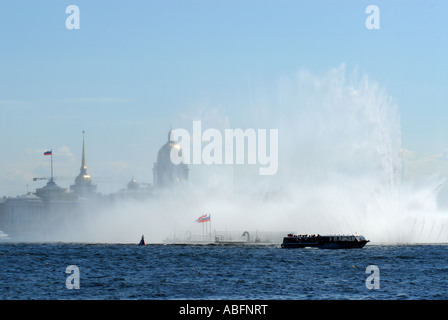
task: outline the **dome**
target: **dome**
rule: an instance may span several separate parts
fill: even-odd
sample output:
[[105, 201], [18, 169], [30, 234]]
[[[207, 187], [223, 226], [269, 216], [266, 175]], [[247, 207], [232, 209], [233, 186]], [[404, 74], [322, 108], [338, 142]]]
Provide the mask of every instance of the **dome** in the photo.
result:
[[82, 172], [77, 176], [75, 180], [75, 184], [83, 184], [81, 183], [91, 182], [91, 178], [89, 174], [88, 175], [86, 171]]
[[131, 181], [127, 184], [127, 188], [130, 190], [135, 190], [139, 188], [139, 185], [134, 178], [134, 176]]
[[157, 157], [157, 161], [154, 165], [154, 182], [154, 186], [159, 187], [170, 187], [179, 182], [188, 179], [188, 167], [183, 163], [178, 164], [174, 164], [171, 160], [171, 152], [175, 149], [180, 157], [182, 157], [182, 149], [178, 143], [172, 139], [172, 130], [170, 130], [168, 134], [168, 140], [161, 148], [158, 153]]
[[157, 158], [157, 162], [169, 164], [174, 165], [171, 160], [171, 155], [172, 149], [176, 149], [178, 153], [179, 156], [182, 156], [182, 148], [176, 143], [172, 141], [169, 141], [159, 150]]
[[36, 189], [36, 195], [41, 198], [48, 199], [61, 199], [59, 200], [67, 199], [71, 199], [71, 195], [68, 192], [66, 188], [59, 187], [54, 181], [52, 177], [44, 187]]

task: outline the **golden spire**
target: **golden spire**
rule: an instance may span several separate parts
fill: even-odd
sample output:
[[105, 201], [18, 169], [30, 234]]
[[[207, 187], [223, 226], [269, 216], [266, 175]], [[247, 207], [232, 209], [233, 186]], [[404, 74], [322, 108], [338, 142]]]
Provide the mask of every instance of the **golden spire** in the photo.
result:
[[173, 129], [172, 131], [172, 126], [170, 126], [170, 129], [168, 135], [168, 142], [172, 142], [173, 140], [172, 139], [172, 135]]
[[85, 144], [84, 137], [85, 131], [82, 131], [83, 135], [83, 144], [82, 155], [82, 159], [81, 170], [86, 170], [85, 155]]
[[90, 181], [90, 176], [87, 172], [87, 170], [85, 158], [85, 141], [84, 137], [85, 131], [83, 131], [83, 142], [82, 157], [82, 161], [81, 166], [80, 173], [77, 179], [81, 179], [86, 181]]
[[85, 131], [82, 131], [83, 135], [82, 161], [81, 166], [80, 173], [75, 179], [75, 185], [70, 186], [70, 190], [81, 196], [93, 196], [96, 192], [96, 185], [91, 184], [91, 178], [87, 171], [86, 163], [85, 158]]

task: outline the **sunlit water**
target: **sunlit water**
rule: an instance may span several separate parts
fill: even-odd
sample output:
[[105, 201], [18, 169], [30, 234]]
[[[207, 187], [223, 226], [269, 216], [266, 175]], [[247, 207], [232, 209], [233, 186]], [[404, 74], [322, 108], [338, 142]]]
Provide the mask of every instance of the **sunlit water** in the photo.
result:
[[[448, 259], [446, 253], [448, 245], [368, 245], [362, 249], [340, 250], [308, 249], [282, 249], [277, 245], [264, 246], [260, 245], [152, 245], [140, 246], [128, 244], [69, 244], [59, 243], [49, 244], [5, 243], [0, 245], [0, 299], [129, 299], [172, 300], [245, 299], [249, 300], [262, 299], [274, 300], [335, 299], [448, 299]], [[79, 269], [79, 289], [66, 289], [66, 279], [71, 275], [65, 272], [68, 265], [76, 265]], [[365, 269], [370, 265], [376, 265], [379, 270], [379, 289], [366, 288], [366, 280], [369, 276]]]

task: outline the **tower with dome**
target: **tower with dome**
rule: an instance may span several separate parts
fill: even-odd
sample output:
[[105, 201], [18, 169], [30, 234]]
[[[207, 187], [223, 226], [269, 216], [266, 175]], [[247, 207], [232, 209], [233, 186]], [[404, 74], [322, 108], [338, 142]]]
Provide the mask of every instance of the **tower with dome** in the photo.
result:
[[185, 163], [175, 164], [171, 161], [170, 155], [172, 151], [178, 153], [181, 157], [182, 153], [182, 150], [178, 142], [173, 140], [172, 135], [172, 130], [170, 129], [168, 136], [168, 140], [160, 149], [157, 156], [157, 160], [154, 164], [153, 171], [153, 184], [154, 188], [159, 189], [172, 189], [178, 186], [186, 183], [188, 179], [189, 168]]

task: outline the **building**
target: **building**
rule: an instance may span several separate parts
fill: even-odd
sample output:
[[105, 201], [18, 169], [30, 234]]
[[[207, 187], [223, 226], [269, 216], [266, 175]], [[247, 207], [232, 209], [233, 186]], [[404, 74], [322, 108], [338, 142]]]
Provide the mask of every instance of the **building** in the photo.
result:
[[44, 187], [36, 189], [35, 193], [29, 192], [22, 196], [3, 198], [0, 204], [0, 230], [6, 233], [11, 240], [26, 241], [38, 241], [57, 240], [65, 231], [60, 227], [69, 225], [70, 219], [74, 217], [79, 205], [77, 196], [70, 192], [65, 188], [60, 187], [55, 183], [52, 177]]
[[151, 185], [146, 183], [142, 185], [139, 183], [132, 176], [132, 180], [128, 182], [127, 187], [122, 189], [115, 193], [110, 194], [108, 197], [111, 203], [115, 203], [119, 201], [132, 200], [137, 200], [142, 201], [150, 199], [154, 196], [153, 189]]
[[[70, 192], [66, 189], [57, 185], [53, 176], [53, 160], [51, 160], [51, 176], [49, 179], [43, 178], [37, 178], [32, 180], [48, 180], [45, 186], [36, 189], [35, 193], [28, 192], [26, 195], [14, 197], [3, 197], [0, 203], [0, 230], [6, 233], [10, 239], [20, 241], [50, 241], [62, 239], [66, 230], [70, 229], [78, 214], [88, 206], [91, 201], [80, 201], [80, 200], [92, 198], [96, 195], [96, 185], [91, 184], [91, 179], [86, 170], [84, 136], [83, 141], [81, 172], [75, 180], [75, 184], [70, 187]], [[53, 156], [52, 151], [45, 154]]]
[[[139, 183], [133, 178], [127, 183], [127, 187], [115, 193], [103, 196], [96, 192], [97, 186], [93, 184], [91, 177], [87, 172], [84, 131], [83, 138], [81, 167], [79, 174], [75, 179], [74, 184], [70, 186], [70, 190], [57, 185], [53, 176], [53, 161], [51, 157], [51, 178], [36, 178], [35, 180], [48, 180], [45, 186], [36, 189], [35, 193], [30, 192], [22, 196], [0, 198], [0, 231], [6, 233], [12, 241], [60, 241], [69, 235], [75, 239], [78, 231], [90, 224], [90, 219], [78, 219], [82, 216], [89, 218], [99, 211], [106, 209], [118, 202], [131, 201], [145, 201], [155, 197], [154, 189], [174, 189], [188, 181], [188, 167], [184, 164], [174, 165], [170, 159], [170, 152], [174, 149], [181, 153], [181, 149], [177, 142], [171, 139], [172, 130], [170, 130], [167, 143], [159, 150], [156, 163], [154, 163], [153, 176], [153, 185], [145, 183]], [[47, 153], [52, 156], [52, 152]]]
[[168, 134], [168, 140], [161, 148], [158, 153], [157, 158], [157, 162], [154, 163], [153, 172], [153, 184], [156, 189], [172, 189], [185, 184], [188, 180], [188, 175], [189, 171], [188, 166], [184, 163], [177, 164], [173, 164], [171, 160], [170, 155], [172, 151], [176, 152], [180, 155], [182, 155], [182, 150], [178, 142], [172, 139], [172, 130], [170, 130]]

